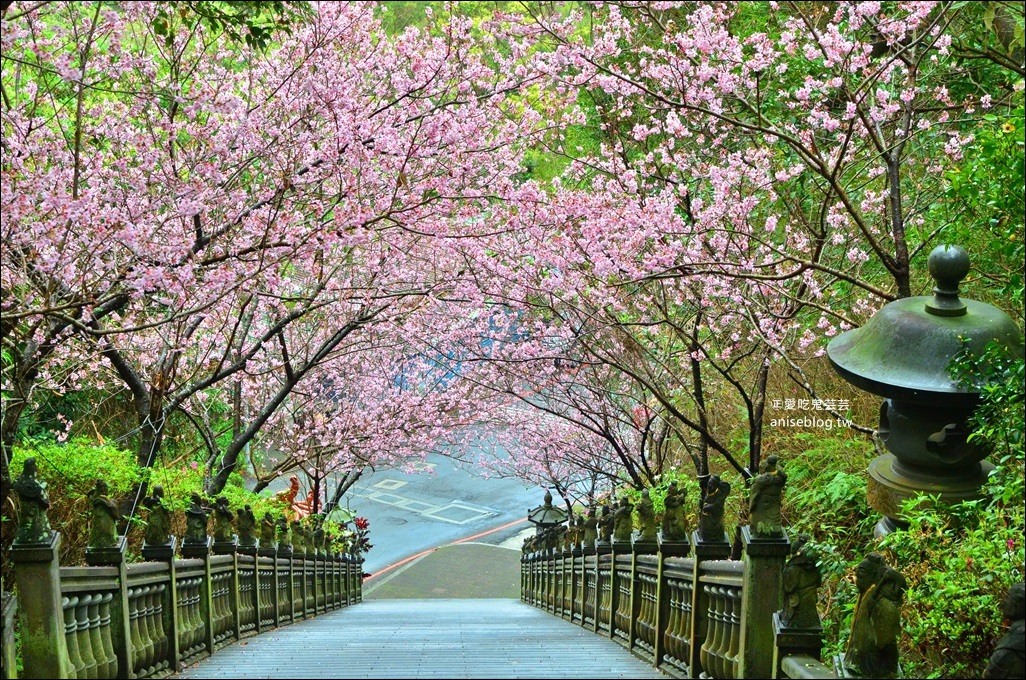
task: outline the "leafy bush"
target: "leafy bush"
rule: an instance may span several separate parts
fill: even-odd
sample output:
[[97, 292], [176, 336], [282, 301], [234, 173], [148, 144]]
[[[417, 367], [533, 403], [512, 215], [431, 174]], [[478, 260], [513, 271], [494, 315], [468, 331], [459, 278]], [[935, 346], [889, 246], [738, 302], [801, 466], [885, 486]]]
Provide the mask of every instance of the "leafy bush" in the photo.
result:
[[[11, 468], [15, 476], [20, 473], [26, 458], [36, 457], [40, 478], [47, 483], [51, 506], [48, 515], [52, 527], [61, 534], [61, 565], [83, 564], [91, 516], [88, 495], [99, 478], [106, 480], [110, 489], [110, 495], [126, 513], [135, 503], [134, 493], [140, 481], [147, 480], [150, 491], [155, 484], [163, 486], [166, 506], [172, 511], [172, 534], [183, 535], [185, 528], [184, 510], [189, 506], [191, 493], [202, 492], [205, 469], [197, 463], [186, 462], [175, 466], [164, 465], [145, 470], [138, 467], [134, 453], [108, 444], [99, 445], [83, 439], [74, 439], [63, 444], [47, 440], [29, 440], [15, 447]], [[249, 504], [258, 518], [268, 511], [276, 517], [286, 510], [285, 502], [272, 496], [253, 493], [246, 489], [241, 475], [232, 474], [223, 494], [235, 510]], [[141, 528], [129, 531], [128, 546], [129, 559], [139, 559], [145, 513], [139, 503], [132, 524]], [[7, 545], [13, 537], [14, 523], [4, 523], [4, 540]]]
[[[103, 479], [107, 482], [112, 497], [128, 494], [140, 480], [140, 473], [132, 453], [109, 444], [99, 445], [79, 438], [65, 443], [42, 440], [30, 440], [14, 447], [11, 466], [12, 476], [17, 476], [23, 468], [25, 459], [35, 456], [40, 478], [47, 483], [50, 508], [48, 515], [52, 528], [61, 533], [60, 558], [62, 564], [76, 564], [83, 561], [88, 538], [90, 511], [88, 494], [94, 487], [96, 480]], [[4, 543], [8, 545], [14, 530], [13, 525], [4, 529]]]
[[909, 581], [903, 613], [907, 645], [903, 655], [903, 664], [909, 677], [981, 677], [987, 660], [1003, 633], [1001, 603], [1011, 584], [1023, 581], [1024, 550], [1023, 543], [1024, 511], [1021, 503], [1016, 507], [1006, 506], [999, 501], [974, 501], [947, 508], [923, 502], [924, 498], [914, 498], [904, 503], [903, 512], [909, 523], [908, 529], [890, 534], [882, 539], [881, 547], [889, 552]]

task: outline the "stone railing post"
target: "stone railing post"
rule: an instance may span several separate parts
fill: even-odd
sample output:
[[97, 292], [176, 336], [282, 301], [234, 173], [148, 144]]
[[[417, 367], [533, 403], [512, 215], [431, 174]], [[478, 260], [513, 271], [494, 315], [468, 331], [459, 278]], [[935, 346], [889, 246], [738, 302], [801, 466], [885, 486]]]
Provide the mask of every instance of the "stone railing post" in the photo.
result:
[[823, 642], [823, 631], [821, 627], [797, 628], [787, 626], [781, 621], [780, 612], [773, 614], [773, 631], [775, 639], [775, 646], [773, 652], [773, 673], [772, 678], [795, 677], [784, 670], [784, 663], [787, 658], [798, 659], [810, 658], [818, 662], [821, 657]]
[[[287, 588], [288, 601], [286, 609], [289, 623], [295, 622], [295, 563], [293, 559], [293, 550], [291, 545], [279, 541], [276, 547], [276, 554], [277, 560], [287, 560], [288, 575], [287, 579], [288, 583]], [[279, 611], [279, 622], [281, 617], [286, 616], [285, 612]]]
[[773, 655], [775, 643], [773, 625], [774, 615], [780, 608], [781, 576], [785, 561], [790, 551], [790, 542], [786, 534], [770, 538], [753, 537], [750, 526], [744, 526], [741, 531], [745, 566], [741, 613], [741, 657], [739, 661], [739, 678], [767, 678], [772, 676], [774, 670]]
[[[610, 555], [610, 560], [614, 559], [612, 552], [612, 545], [607, 541], [597, 541], [595, 547], [595, 563], [594, 580], [595, 586], [593, 628], [593, 632], [598, 633], [600, 630], [600, 625], [601, 613], [600, 609], [603, 596], [603, 584], [601, 570], [601, 558], [605, 555]], [[610, 578], [612, 578], [612, 569], [610, 572]]]
[[20, 630], [25, 678], [69, 678], [71, 673], [66, 641], [61, 596], [58, 550], [60, 543], [60, 534], [52, 530], [40, 540], [33, 542], [15, 540], [9, 552], [19, 593], [31, 593], [30, 597], [22, 597], [19, 607]]
[[233, 579], [234, 599], [234, 617], [237, 639], [241, 639], [242, 634], [241, 625], [242, 596], [240, 590], [239, 565], [238, 554], [252, 557], [254, 572], [254, 605], [257, 609], [256, 624], [256, 631], [260, 632], [259, 595], [260, 578], [259, 573], [259, 541], [252, 545], [238, 545]]
[[[233, 612], [232, 623], [236, 642], [241, 639], [240, 605], [239, 590], [239, 563], [238, 556], [240, 549], [237, 536], [232, 536], [231, 541], [219, 542], [214, 542], [212, 546], [212, 554], [219, 555], [232, 555], [232, 561], [231, 584], [229, 590], [229, 601]], [[254, 591], [259, 593], [259, 578], [255, 557], [254, 560]], [[260, 631], [259, 599], [257, 594], [257, 632]], [[209, 626], [212, 632], [214, 624], [213, 616], [211, 613]], [[210, 646], [210, 653], [214, 654], [214, 647]], [[211, 607], [213, 603], [211, 598]]]
[[249, 554], [253, 554], [255, 564], [259, 557], [266, 557], [272, 560], [273, 568], [272, 610], [273, 624], [276, 628], [281, 626], [281, 613], [282, 605], [280, 595], [280, 583], [281, 575], [279, 569], [277, 549], [277, 544], [262, 545], [258, 540]]

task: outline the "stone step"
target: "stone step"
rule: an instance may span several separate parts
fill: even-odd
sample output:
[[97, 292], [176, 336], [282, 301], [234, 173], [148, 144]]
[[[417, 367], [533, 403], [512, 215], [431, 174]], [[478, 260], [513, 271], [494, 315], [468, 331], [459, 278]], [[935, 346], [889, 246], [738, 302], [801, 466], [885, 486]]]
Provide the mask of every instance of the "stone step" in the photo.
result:
[[317, 618], [270, 631], [229, 646], [184, 670], [178, 678], [651, 678], [666, 677], [615, 642], [514, 599], [407, 599], [403, 600], [370, 600]]

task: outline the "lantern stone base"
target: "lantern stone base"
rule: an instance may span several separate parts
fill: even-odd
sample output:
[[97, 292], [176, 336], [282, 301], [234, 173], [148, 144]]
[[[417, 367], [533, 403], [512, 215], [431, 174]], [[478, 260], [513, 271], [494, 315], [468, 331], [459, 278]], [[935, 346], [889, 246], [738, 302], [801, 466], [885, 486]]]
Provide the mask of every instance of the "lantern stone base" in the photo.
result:
[[901, 507], [904, 502], [921, 494], [939, 497], [939, 503], [946, 505], [954, 505], [964, 501], [975, 500], [983, 497], [982, 488], [994, 467], [989, 461], [981, 461], [978, 471], [946, 475], [942, 474], [912, 473], [905, 469], [894, 454], [889, 453], [876, 457], [869, 465], [869, 476], [867, 484], [867, 497], [869, 505], [884, 516], [876, 526], [873, 534], [878, 538], [905, 525], [901, 518]]

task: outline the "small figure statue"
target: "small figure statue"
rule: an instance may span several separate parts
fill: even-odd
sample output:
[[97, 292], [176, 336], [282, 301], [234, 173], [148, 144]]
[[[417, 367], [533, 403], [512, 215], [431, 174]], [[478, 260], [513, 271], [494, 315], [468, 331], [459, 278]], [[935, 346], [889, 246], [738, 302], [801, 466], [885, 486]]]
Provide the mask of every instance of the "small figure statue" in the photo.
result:
[[653, 542], [657, 539], [658, 529], [657, 518], [653, 504], [650, 497], [650, 492], [648, 488], [642, 489], [642, 497], [637, 507], [639, 531], [638, 542]]
[[209, 508], [203, 504], [201, 496], [197, 493], [192, 493], [190, 498], [191, 502], [190, 506], [186, 511], [187, 528], [184, 543], [187, 544], [206, 544], [208, 537], [208, 518]]
[[215, 499], [214, 512], [214, 541], [218, 543], [228, 543], [232, 542], [234, 533], [234, 524], [235, 516], [228, 504], [228, 500], [224, 496], [220, 496]]
[[294, 551], [299, 554], [305, 554], [307, 550], [306, 532], [300, 520], [294, 518], [290, 523], [292, 538], [292, 546]]
[[276, 532], [279, 548], [287, 553], [293, 549], [293, 538], [291, 528], [287, 517], [284, 515], [277, 520], [276, 527]]
[[598, 537], [598, 520], [596, 516], [596, 510], [593, 504], [588, 510], [586, 516], [583, 521], [582, 538], [582, 543], [584, 548], [593, 548]]
[[561, 537], [558, 532], [558, 528], [554, 526], [546, 529], [544, 533], [545, 539], [545, 548], [550, 551], [554, 551], [559, 549]]
[[770, 454], [763, 462], [759, 475], [754, 478], [751, 483], [749, 507], [750, 513], [750, 526], [753, 537], [768, 538], [781, 536], [783, 532], [781, 514], [781, 500], [783, 488], [786, 482], [786, 475], [777, 469], [778, 457]]
[[620, 498], [620, 502], [613, 514], [613, 538], [614, 542], [623, 543], [630, 543], [633, 530], [633, 507], [626, 496]]
[[1024, 648], [1026, 648], [1026, 626], [1024, 626], [1024, 615], [1026, 588], [1023, 583], [1017, 583], [1010, 588], [1003, 601], [1002, 612], [1008, 623], [1008, 632], [1002, 637], [990, 658], [982, 677], [990, 679], [1009, 679], [1026, 677], [1026, 662], [1024, 662]]
[[269, 510], [264, 515], [261, 521], [260, 532], [260, 538], [261, 544], [265, 547], [273, 547], [275, 543], [275, 536], [276, 524]]
[[678, 488], [676, 481], [671, 481], [668, 487], [664, 502], [665, 508], [661, 524], [662, 540], [669, 542], [678, 542], [687, 540], [687, 534], [684, 503], [686, 499], [686, 494]]
[[732, 486], [715, 474], [710, 476], [706, 483], [706, 487], [699, 520], [699, 536], [703, 541], [716, 542], [723, 542], [725, 531], [723, 519], [726, 499]]
[[900, 621], [900, 608], [906, 587], [906, 581], [901, 573], [887, 565], [880, 554], [870, 553], [857, 567], [856, 580], [860, 594], [855, 610], [852, 627], [844, 660], [845, 667], [853, 673], [862, 677], [881, 678], [891, 678], [896, 676], [898, 668], [898, 649], [897, 642], [901, 632]]
[[171, 544], [171, 515], [164, 503], [164, 491], [161, 485], [154, 485], [151, 496], [142, 501], [148, 510], [144, 540], [146, 546], [165, 546]]
[[808, 543], [811, 537], [807, 534], [800, 534], [790, 548], [790, 557], [784, 567], [782, 574], [783, 608], [780, 612], [780, 620], [783, 625], [790, 628], [803, 628], [810, 629], [819, 628], [821, 624], [817, 608], [818, 590], [821, 583], [821, 572], [817, 563], [819, 558], [817, 553]]
[[313, 529], [313, 548], [317, 554], [325, 554], [325, 538], [324, 519], [322, 515], [312, 515]]
[[111, 548], [116, 546], [118, 541], [117, 526], [120, 519], [120, 513], [116, 505], [108, 498], [109, 488], [107, 482], [102, 479], [97, 479], [93, 490], [89, 492], [89, 496], [92, 508], [92, 518], [90, 530], [89, 548]]
[[239, 545], [250, 547], [256, 545], [256, 539], [255, 535], [256, 527], [256, 519], [250, 505], [247, 505], [237, 511], [237, 524], [239, 539]]
[[600, 533], [599, 538], [599, 542], [605, 545], [609, 544], [613, 533], [614, 525], [614, 519], [608, 503], [603, 503], [601, 513], [598, 521], [598, 525]]
[[46, 543], [51, 539], [53, 532], [48, 520], [46, 512], [50, 505], [47, 490], [47, 483], [37, 477], [38, 471], [35, 457], [30, 457], [25, 460], [22, 472], [12, 485], [13, 490], [17, 493], [20, 501], [20, 513], [18, 529], [14, 542], [20, 544]]
[[568, 533], [566, 524], [560, 524], [552, 527], [553, 537], [553, 548], [556, 552], [560, 552], [564, 550], [569, 550], [569, 546], [567, 538]]

